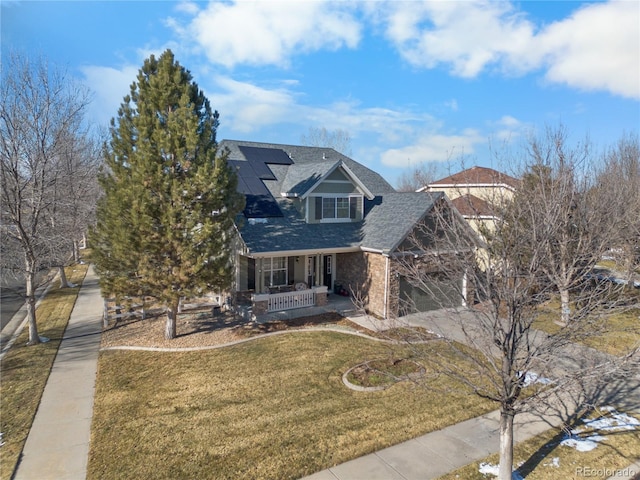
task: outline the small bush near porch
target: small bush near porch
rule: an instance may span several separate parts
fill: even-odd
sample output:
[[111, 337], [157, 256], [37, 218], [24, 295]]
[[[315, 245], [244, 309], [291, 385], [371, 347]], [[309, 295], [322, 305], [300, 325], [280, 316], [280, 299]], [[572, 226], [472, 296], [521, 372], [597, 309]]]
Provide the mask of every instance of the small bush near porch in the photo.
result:
[[[263, 338], [227, 348], [186, 353], [105, 351], [100, 356], [88, 476], [92, 479], [146, 478], [153, 479], [196, 478], [271, 479], [294, 479], [486, 412], [494, 406], [473, 396], [461, 394], [449, 379], [438, 378], [434, 389], [422, 389], [404, 381], [382, 392], [366, 393], [349, 390], [342, 383], [341, 376], [349, 368], [365, 360], [390, 354], [388, 345], [363, 338], [332, 332], [305, 332]], [[436, 341], [427, 348], [438, 348]]]

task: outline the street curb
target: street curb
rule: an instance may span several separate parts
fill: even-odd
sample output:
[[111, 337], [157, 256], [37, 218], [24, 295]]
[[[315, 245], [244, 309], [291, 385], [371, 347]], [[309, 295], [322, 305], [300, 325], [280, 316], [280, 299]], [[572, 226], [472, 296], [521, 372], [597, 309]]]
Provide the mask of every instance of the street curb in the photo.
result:
[[[0, 361], [1, 361], [20, 335], [25, 327], [28, 321], [26, 310], [26, 302], [14, 315], [10, 321], [5, 326], [0, 333], [0, 344], [2, 348], [0, 352]], [[46, 286], [36, 290], [36, 294], [37, 300], [34, 308], [37, 309], [52, 287], [59, 274], [56, 274], [48, 283]]]

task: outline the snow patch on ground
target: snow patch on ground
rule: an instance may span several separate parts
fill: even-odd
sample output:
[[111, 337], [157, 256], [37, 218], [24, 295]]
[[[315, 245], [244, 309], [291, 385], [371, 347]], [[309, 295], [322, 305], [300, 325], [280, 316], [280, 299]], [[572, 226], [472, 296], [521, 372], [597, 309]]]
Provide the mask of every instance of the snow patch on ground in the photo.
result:
[[[571, 430], [569, 434], [559, 443], [561, 445], [573, 448], [580, 452], [587, 452], [597, 448], [600, 442], [606, 439], [597, 433], [602, 432], [613, 432], [633, 430], [640, 430], [640, 421], [636, 418], [626, 414], [618, 412], [614, 407], [608, 406], [597, 408], [601, 415], [600, 417], [593, 419], [587, 419], [583, 420], [583, 424]], [[498, 465], [482, 462], [479, 466], [479, 473], [486, 475], [497, 476], [499, 469]], [[560, 468], [560, 457], [553, 457], [550, 462], [544, 463], [542, 466]], [[525, 384], [528, 379], [532, 383], [538, 382], [542, 383], [535, 373], [531, 372], [531, 376], [528, 372], [525, 377]], [[522, 476], [515, 470], [512, 475], [512, 480], [524, 480]], [[550, 382], [550, 379], [541, 379], [546, 381]]]
[[586, 452], [594, 449], [599, 445], [597, 444], [606, 438], [596, 433], [601, 432], [614, 432], [640, 429], [640, 420], [623, 413], [617, 412], [614, 407], [607, 406], [599, 408], [599, 411], [603, 413], [602, 417], [584, 420], [582, 425], [570, 431], [570, 435], [566, 436], [559, 444], [573, 448], [580, 452]]
[[[486, 463], [482, 462], [479, 466], [479, 472], [484, 475], [491, 475], [497, 477], [499, 472], [499, 466], [490, 463]], [[512, 480], [524, 480], [522, 476], [515, 470], [512, 474]]]
[[581, 437], [573, 436], [574, 434], [572, 430], [572, 435], [568, 437], [561, 441], [561, 445], [573, 448], [580, 452], [587, 452], [592, 450], [596, 448], [601, 440], [604, 440], [604, 437], [597, 435], [586, 437]]
[[[524, 373], [524, 381], [523, 386], [526, 387], [531, 385], [537, 383], [545, 385], [552, 383], [552, 380], [545, 377], [540, 377], [536, 372], [531, 371]], [[519, 376], [522, 377], [522, 372], [519, 372]]]

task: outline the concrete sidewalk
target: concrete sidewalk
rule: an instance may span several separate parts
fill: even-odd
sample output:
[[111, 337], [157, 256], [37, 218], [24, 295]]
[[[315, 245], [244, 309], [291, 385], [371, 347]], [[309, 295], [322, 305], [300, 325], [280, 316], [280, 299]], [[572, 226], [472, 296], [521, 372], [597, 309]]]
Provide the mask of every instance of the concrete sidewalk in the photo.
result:
[[[499, 411], [494, 411], [489, 413], [378, 451], [308, 476], [303, 480], [422, 480], [435, 479], [453, 470], [482, 459], [499, 450]], [[526, 440], [562, 423], [560, 417], [549, 417], [544, 420], [531, 414], [522, 414], [516, 417], [515, 439], [516, 443]]]
[[56, 357], [14, 477], [15, 480], [53, 479], [58, 480], [78, 480], [86, 478], [92, 415], [103, 305], [94, 269], [90, 266], [81, 288]]

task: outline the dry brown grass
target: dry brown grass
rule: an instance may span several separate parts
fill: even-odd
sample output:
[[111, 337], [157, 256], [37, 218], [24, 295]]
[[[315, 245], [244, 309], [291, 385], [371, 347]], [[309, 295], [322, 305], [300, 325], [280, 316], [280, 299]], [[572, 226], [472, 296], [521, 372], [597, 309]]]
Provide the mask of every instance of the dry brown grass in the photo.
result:
[[[639, 346], [640, 338], [640, 309], [636, 308], [623, 311], [602, 319], [602, 332], [598, 332], [586, 338], [583, 343], [588, 346], [609, 354], [619, 356], [628, 353], [631, 349]], [[540, 306], [540, 314], [534, 324], [534, 328], [553, 334], [558, 332], [562, 328], [556, 322], [560, 316], [560, 302], [555, 298]]]
[[[4, 480], [11, 478], [27, 437], [62, 337], [78, 294], [79, 288], [61, 289], [53, 287], [37, 308], [36, 315], [39, 335], [50, 338], [49, 342], [27, 347], [28, 329], [25, 329], [0, 363], [0, 375], [2, 379], [0, 387], [0, 431], [3, 435], [2, 439], [5, 443], [0, 449], [0, 478]], [[87, 265], [77, 265], [66, 269], [66, 274], [69, 281], [77, 285], [81, 284], [87, 270]]]
[[[198, 478], [279, 479], [298, 478], [388, 446], [484, 413], [495, 406], [474, 396], [461, 393], [449, 379], [438, 377], [425, 389], [404, 381], [377, 393], [354, 392], [344, 386], [340, 378], [347, 369], [367, 359], [378, 358], [389, 353], [387, 345], [359, 337], [332, 332], [301, 332], [293, 334], [267, 337], [223, 349], [194, 352], [157, 352], [103, 351], [100, 356], [88, 478], [95, 479], [144, 478], [149, 479]], [[435, 342], [426, 348], [439, 348]]]
[[[514, 465], [519, 466], [518, 470], [522, 476], [528, 480], [580, 479], [584, 478], [605, 479], [615, 476], [615, 472], [626, 468], [640, 457], [640, 430], [607, 433], [597, 432], [606, 438], [593, 450], [586, 452], [580, 452], [571, 447], [559, 445], [565, 434], [559, 429], [552, 429], [544, 433], [517, 445], [514, 450]], [[486, 480], [488, 477], [478, 472], [480, 463], [498, 464], [498, 455], [493, 455], [481, 461], [471, 464], [443, 476], [438, 480]]]

